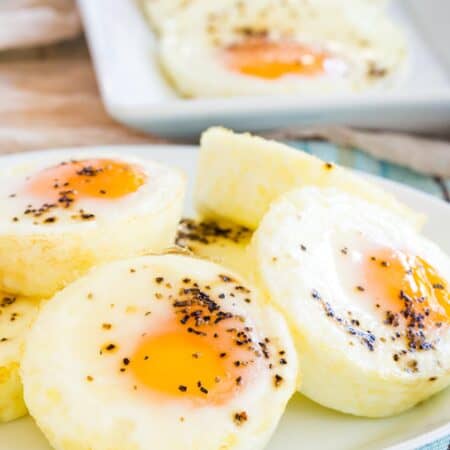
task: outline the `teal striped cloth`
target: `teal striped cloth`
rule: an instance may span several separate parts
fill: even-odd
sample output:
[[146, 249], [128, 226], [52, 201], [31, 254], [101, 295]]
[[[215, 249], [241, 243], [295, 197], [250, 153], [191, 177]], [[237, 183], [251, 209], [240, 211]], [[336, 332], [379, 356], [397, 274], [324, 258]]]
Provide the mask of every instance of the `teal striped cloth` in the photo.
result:
[[450, 201], [450, 179], [444, 180], [426, 176], [397, 165], [387, 163], [376, 159], [358, 150], [341, 148], [329, 143], [317, 141], [295, 141], [290, 144], [324, 160], [336, 163], [363, 171], [395, 181], [403, 183], [441, 198]]
[[430, 444], [420, 448], [420, 449], [417, 450], [450, 450], [450, 436], [447, 437]]
[[[351, 149], [341, 148], [329, 143], [318, 141], [297, 141], [288, 143], [295, 147], [301, 149], [326, 161], [332, 162], [379, 176], [398, 182], [406, 184], [412, 187], [426, 192], [447, 201], [450, 201], [450, 179], [444, 180], [426, 176], [412, 171], [407, 168], [381, 161], [374, 158], [357, 149]], [[446, 437], [417, 450], [450, 450], [450, 435]]]

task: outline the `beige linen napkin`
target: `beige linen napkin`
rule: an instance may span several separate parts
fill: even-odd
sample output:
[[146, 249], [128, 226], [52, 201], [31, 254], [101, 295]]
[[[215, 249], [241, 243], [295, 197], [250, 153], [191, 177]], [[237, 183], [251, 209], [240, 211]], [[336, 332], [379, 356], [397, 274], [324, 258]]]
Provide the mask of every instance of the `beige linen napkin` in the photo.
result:
[[73, 0], [0, 0], [0, 49], [6, 49], [35, 46], [57, 42], [62, 40], [74, 38], [80, 34], [82, 29], [80, 18]]

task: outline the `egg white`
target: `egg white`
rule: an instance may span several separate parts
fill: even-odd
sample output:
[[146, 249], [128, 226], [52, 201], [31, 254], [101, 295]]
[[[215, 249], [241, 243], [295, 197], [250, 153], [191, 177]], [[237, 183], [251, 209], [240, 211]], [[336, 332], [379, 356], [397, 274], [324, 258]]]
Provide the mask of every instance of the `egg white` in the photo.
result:
[[328, 164], [313, 156], [301, 151], [276, 142], [245, 134], [237, 134], [222, 128], [211, 128], [202, 134], [199, 162], [195, 190], [195, 205], [200, 214], [206, 217], [221, 218], [255, 229], [273, 201], [290, 189], [309, 185], [321, 187], [334, 187], [393, 211], [403, 220], [407, 220], [415, 227], [420, 227], [424, 221], [423, 217], [377, 186], [368, 182], [353, 172], [333, 164]]
[[[161, 32], [164, 28], [166, 22], [174, 18], [178, 13], [183, 11], [192, 4], [201, 2], [201, 0], [142, 0], [141, 3], [145, 13], [156, 31]], [[377, 8], [384, 7], [388, 2], [388, 0], [361, 0], [362, 3]], [[321, 0], [320, 5], [325, 8], [328, 4], [334, 5], [339, 4], [339, 1], [333, 0]], [[352, 3], [359, 4], [358, 0]]]
[[191, 219], [183, 219], [178, 228], [176, 240], [176, 246], [197, 256], [214, 262], [230, 269], [245, 277], [251, 276], [252, 263], [248, 254], [247, 249], [252, 234], [250, 230], [244, 227], [226, 221]]
[[141, 1], [143, 9], [155, 30], [159, 32], [164, 28], [166, 21], [171, 20], [178, 12], [183, 10], [191, 4], [199, 0], [143, 0]]
[[[219, 278], [225, 274], [245, 286], [246, 282], [222, 267], [206, 261], [178, 255], [144, 257], [112, 263], [94, 270], [59, 293], [43, 309], [28, 338], [21, 372], [24, 384], [26, 402], [30, 412], [53, 446], [59, 450], [78, 449], [142, 450], [152, 448], [161, 450], [186, 449], [215, 450], [219, 448], [252, 450], [263, 448], [274, 429], [298, 380], [295, 350], [285, 322], [270, 306], [264, 307], [254, 288], [244, 294]], [[219, 405], [194, 406], [178, 398], [157, 401], [133, 375], [119, 373], [118, 362], [133, 351], [142, 335], [160, 327], [171, 313], [174, 301], [185, 277], [201, 286], [210, 285], [209, 295], [229, 311], [242, 316], [246, 324], [251, 326], [257, 338], [269, 337], [274, 350], [270, 360], [258, 360], [257, 375], [236, 395]], [[115, 342], [118, 352], [108, 356], [99, 352], [106, 342]], [[233, 422], [233, 414], [244, 410], [249, 418], [240, 426]], [[288, 365], [278, 365], [279, 349], [284, 349]], [[283, 376], [283, 383], [276, 388], [273, 381], [275, 372]], [[107, 331], [101, 325], [106, 322], [112, 326]], [[158, 284], [155, 277], [164, 277], [164, 282]], [[267, 363], [274, 361], [274, 370], [269, 369]], [[226, 293], [226, 299], [219, 299], [218, 293]], [[243, 300], [250, 295], [251, 304]], [[90, 382], [85, 379], [88, 375], [92, 377]], [[157, 291], [163, 294], [155, 298]]]
[[27, 411], [23, 398], [23, 390], [19, 370], [25, 337], [38, 314], [40, 302], [38, 300], [12, 296], [0, 292], [0, 422], [7, 422], [16, 419], [25, 415]]
[[[392, 24], [379, 5], [360, 1], [347, 2], [345, 9], [340, 2], [325, 0], [315, 2], [292, 0], [280, 2], [276, 0], [263, 0], [256, 2], [245, 0], [222, 0], [214, 2], [195, 2], [166, 22], [161, 37], [159, 51], [162, 67], [179, 92], [187, 96], [202, 97], [296, 93], [305, 96], [334, 94], [344, 95], [370, 88], [384, 88], [396, 83], [397, 72], [401, 75], [406, 57], [406, 49], [403, 34], [397, 25]], [[236, 43], [241, 42], [249, 35], [262, 33], [274, 42], [283, 39], [326, 52], [333, 56], [327, 61], [325, 73], [315, 76], [288, 75], [275, 79], [266, 79], [233, 71], [224, 63], [221, 51]]]
[[352, 414], [373, 417], [386, 416], [402, 412], [449, 385], [450, 381], [450, 329], [447, 322], [442, 328], [426, 326], [424, 331], [429, 342], [434, 342], [434, 349], [411, 351], [406, 338], [395, 338], [396, 331], [405, 332], [404, 327], [396, 328], [386, 322], [384, 317], [374, 312], [375, 301], [370, 292], [360, 292], [357, 288], [361, 275], [350, 268], [348, 258], [357, 258], [373, 245], [396, 249], [421, 257], [438, 270], [443, 280], [450, 281], [450, 259], [435, 245], [415, 232], [385, 210], [333, 189], [302, 188], [294, 190], [286, 194], [273, 204], [254, 235], [251, 246], [256, 266], [256, 276], [273, 301], [285, 314], [295, 339], [303, 374], [302, 393], [323, 405]]
[[[151, 161], [120, 154], [97, 151], [63, 151], [59, 152], [33, 153], [3, 157], [0, 172], [0, 208], [2, 212], [0, 219], [0, 288], [6, 291], [31, 296], [48, 297], [98, 263], [148, 252], [159, 252], [172, 243], [181, 212], [185, 182], [184, 177], [177, 171]], [[31, 214], [25, 214], [29, 204], [38, 209], [43, 202], [20, 191], [26, 179], [44, 169], [69, 160], [81, 160], [91, 158], [107, 158], [139, 166], [147, 176], [147, 180], [137, 191], [122, 198], [107, 200], [78, 200], [74, 208], [53, 208], [50, 215], [56, 219], [53, 223], [47, 223]], [[81, 208], [95, 217], [91, 220], [73, 220], [72, 215]]]

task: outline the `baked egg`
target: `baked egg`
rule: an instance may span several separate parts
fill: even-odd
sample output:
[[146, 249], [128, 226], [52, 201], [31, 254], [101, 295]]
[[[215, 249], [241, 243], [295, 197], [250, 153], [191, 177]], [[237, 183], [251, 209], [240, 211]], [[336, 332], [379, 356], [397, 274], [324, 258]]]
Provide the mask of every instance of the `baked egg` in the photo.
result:
[[221, 0], [214, 2], [192, 2], [164, 23], [159, 50], [162, 67], [179, 92], [189, 97], [212, 97], [246, 95], [287, 94], [296, 93], [306, 97], [332, 94], [341, 95], [379, 87], [385, 88], [397, 82], [406, 59], [406, 48], [402, 30], [390, 21], [382, 9], [368, 2], [357, 1], [347, 2], [345, 9], [340, 2], [325, 0], [311, 2], [304, 0], [261, 0], [257, 2], [246, 0]]
[[237, 134], [222, 128], [211, 128], [202, 135], [195, 193], [195, 205], [199, 214], [207, 218], [220, 218], [255, 229], [272, 202], [291, 188], [311, 185], [319, 187], [333, 187], [352, 194], [397, 213], [401, 221], [407, 221], [417, 228], [424, 222], [423, 216], [413, 211], [381, 188], [365, 180], [357, 174], [337, 165], [326, 162], [299, 150], [286, 145], [247, 134]]
[[158, 252], [172, 244], [181, 212], [185, 180], [177, 171], [148, 160], [101, 151], [64, 151], [15, 155], [2, 158], [0, 173], [0, 207], [2, 211], [0, 222], [0, 288], [8, 292], [30, 296], [49, 297], [58, 290], [84, 273], [95, 264], [148, 252]]
[[277, 424], [299, 380], [296, 352], [283, 317], [262, 299], [254, 287], [232, 272], [208, 261], [174, 254], [135, 258], [111, 263], [95, 269], [60, 292], [44, 306], [28, 337], [21, 369], [26, 402], [31, 414], [52, 445], [61, 450], [77, 448], [108, 449], [226, 449], [250, 450], [263, 448]]
[[25, 337], [38, 314], [40, 302], [36, 300], [0, 293], [0, 422], [7, 422], [16, 419], [25, 415], [27, 411], [23, 398], [23, 390], [19, 370]]
[[258, 281], [277, 307], [285, 314], [296, 342], [303, 378], [301, 392], [322, 405], [352, 414], [371, 417], [389, 416], [407, 410], [450, 384], [450, 259], [437, 246], [400, 221], [395, 215], [379, 207], [337, 190], [308, 187], [291, 191], [274, 202], [255, 234], [251, 246]]

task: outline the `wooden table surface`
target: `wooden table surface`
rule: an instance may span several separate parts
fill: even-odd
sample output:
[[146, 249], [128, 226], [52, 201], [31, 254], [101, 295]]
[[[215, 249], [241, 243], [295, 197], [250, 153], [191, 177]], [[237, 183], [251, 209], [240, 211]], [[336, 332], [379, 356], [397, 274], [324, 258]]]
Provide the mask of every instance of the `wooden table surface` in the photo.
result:
[[129, 129], [115, 122], [107, 115], [101, 102], [87, 47], [84, 38], [78, 40], [40, 49], [0, 52], [0, 153], [68, 146], [108, 144], [161, 142], [158, 139]]

